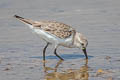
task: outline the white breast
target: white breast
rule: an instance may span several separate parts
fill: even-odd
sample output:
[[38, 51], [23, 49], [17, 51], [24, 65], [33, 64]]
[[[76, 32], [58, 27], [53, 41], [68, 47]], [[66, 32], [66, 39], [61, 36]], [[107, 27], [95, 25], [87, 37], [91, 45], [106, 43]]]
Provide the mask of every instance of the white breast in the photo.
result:
[[35, 28], [34, 29], [32, 25], [29, 25], [30, 28], [36, 33], [44, 40], [50, 43], [57, 45], [61, 45], [67, 47], [73, 46], [72, 45], [72, 43], [73, 39], [72, 40], [73, 35], [72, 34], [69, 38], [63, 39], [60, 38], [55, 36], [55, 35], [48, 33], [40, 29]]
[[42, 30], [38, 29], [33, 29], [34, 31], [35, 32], [43, 39], [48, 42], [52, 43], [57, 42], [57, 38], [56, 40], [55, 36], [51, 35], [48, 33]]

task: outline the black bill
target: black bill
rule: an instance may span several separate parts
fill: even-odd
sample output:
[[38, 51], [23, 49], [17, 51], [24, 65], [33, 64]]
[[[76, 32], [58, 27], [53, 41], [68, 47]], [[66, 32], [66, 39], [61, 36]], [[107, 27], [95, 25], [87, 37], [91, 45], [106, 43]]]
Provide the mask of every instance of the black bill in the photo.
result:
[[83, 51], [85, 55], [86, 59], [88, 59], [87, 52], [86, 53], [86, 48], [82, 48]]

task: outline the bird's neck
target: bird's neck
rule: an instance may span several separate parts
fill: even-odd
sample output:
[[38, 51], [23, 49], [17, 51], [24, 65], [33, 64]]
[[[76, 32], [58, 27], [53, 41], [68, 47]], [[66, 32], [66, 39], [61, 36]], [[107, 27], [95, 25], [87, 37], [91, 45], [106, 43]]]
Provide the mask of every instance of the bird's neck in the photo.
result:
[[80, 48], [80, 43], [79, 40], [80, 42], [79, 38], [79, 34], [80, 33], [76, 32], [73, 39], [73, 45], [78, 48]]

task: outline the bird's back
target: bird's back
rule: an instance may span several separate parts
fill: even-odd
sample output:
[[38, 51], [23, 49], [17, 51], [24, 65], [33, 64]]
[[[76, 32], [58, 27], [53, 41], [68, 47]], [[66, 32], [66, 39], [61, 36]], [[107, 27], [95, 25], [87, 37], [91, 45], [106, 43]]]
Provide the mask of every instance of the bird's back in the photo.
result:
[[36, 28], [39, 28], [45, 31], [46, 32], [47, 32], [56, 36], [60, 38], [67, 38], [71, 36], [72, 35], [72, 31], [75, 30], [70, 26], [63, 23], [58, 22], [54, 21], [42, 21], [38, 22], [39, 23], [32, 25]]
[[54, 43], [55, 41], [59, 43], [63, 43], [63, 44], [67, 43], [71, 42], [69, 43], [73, 42], [73, 38], [75, 34], [76, 31], [70, 26], [60, 22], [52, 21], [34, 21], [30, 19], [26, 19], [22, 17], [15, 15], [14, 17], [18, 19], [29, 26], [31, 28], [38, 34], [40, 35], [42, 39], [46, 40], [47, 42]]
[[73, 33], [73, 31], [75, 31], [72, 27], [63, 23], [54, 21], [34, 21], [30, 19], [26, 19], [17, 15], [14, 15], [14, 17], [18, 19], [24, 23], [28, 25], [32, 28], [37, 28], [42, 30], [50, 34], [55, 35], [55, 36], [63, 39], [66, 38], [70, 37]]

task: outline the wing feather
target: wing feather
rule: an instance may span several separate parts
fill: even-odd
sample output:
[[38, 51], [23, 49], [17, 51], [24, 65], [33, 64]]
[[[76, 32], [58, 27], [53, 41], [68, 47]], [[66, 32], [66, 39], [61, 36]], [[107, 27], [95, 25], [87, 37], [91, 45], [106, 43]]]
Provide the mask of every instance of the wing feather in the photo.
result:
[[61, 23], [54, 21], [42, 21], [38, 22], [40, 21], [35, 21], [28, 19], [26, 19], [17, 15], [14, 15], [14, 17], [27, 24], [29, 24], [33, 26], [35, 28], [39, 28], [47, 32], [56, 36], [60, 38], [67, 38], [71, 36], [75, 31], [73, 28], [68, 25], [64, 24], [65, 23]]
[[36, 24], [34, 24], [34, 27], [40, 28], [47, 32], [56, 36], [60, 38], [66, 38], [71, 36], [73, 32], [74, 29], [68, 25], [66, 25], [66, 24], [53, 21], [42, 21], [44, 22], [40, 22]]

